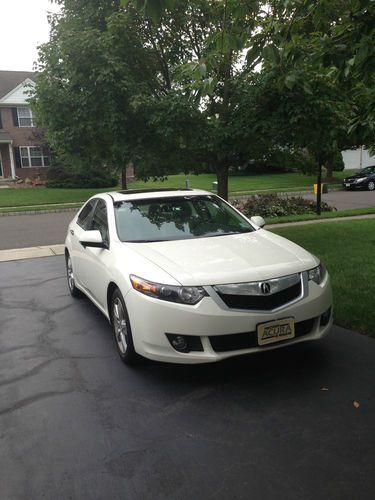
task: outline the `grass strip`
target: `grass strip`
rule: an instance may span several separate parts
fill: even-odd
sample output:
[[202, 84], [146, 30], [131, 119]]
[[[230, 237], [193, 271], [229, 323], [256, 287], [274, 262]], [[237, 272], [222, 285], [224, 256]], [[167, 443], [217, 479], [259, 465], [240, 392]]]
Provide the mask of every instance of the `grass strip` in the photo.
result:
[[266, 218], [266, 224], [286, 223], [303, 221], [318, 220], [322, 220], [327, 219], [344, 217], [351, 216], [357, 216], [364, 215], [375, 214], [375, 207], [370, 207], [366, 208], [348, 209], [330, 212], [324, 212], [319, 216], [315, 214], [304, 214]]

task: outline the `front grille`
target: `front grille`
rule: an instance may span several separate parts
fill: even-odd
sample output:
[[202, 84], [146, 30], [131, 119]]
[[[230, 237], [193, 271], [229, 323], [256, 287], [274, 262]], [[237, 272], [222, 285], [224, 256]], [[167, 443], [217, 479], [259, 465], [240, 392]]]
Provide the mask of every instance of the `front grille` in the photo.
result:
[[[212, 336], [209, 337], [210, 342], [212, 347], [215, 352], [223, 352], [240, 350], [253, 348], [258, 346], [257, 332], [246, 332], [246, 333]], [[295, 323], [295, 338], [309, 334], [313, 329], [315, 318]], [[286, 343], [290, 340], [285, 340], [278, 343]], [[268, 345], [259, 347], [267, 349]]]
[[237, 295], [225, 294], [217, 292], [220, 297], [228, 307], [234, 309], [257, 310], [272, 310], [288, 303], [298, 298], [301, 294], [301, 280], [297, 283], [290, 287], [270, 295]]

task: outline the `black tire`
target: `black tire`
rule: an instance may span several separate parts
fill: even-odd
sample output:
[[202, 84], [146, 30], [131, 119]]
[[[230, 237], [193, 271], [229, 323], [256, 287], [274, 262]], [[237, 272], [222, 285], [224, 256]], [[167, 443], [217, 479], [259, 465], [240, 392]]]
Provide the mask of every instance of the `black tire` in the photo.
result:
[[75, 282], [73, 268], [71, 259], [69, 253], [67, 253], [65, 257], [66, 257], [66, 269], [68, 285], [69, 291], [71, 295], [72, 296], [76, 298], [77, 298], [82, 296], [82, 292], [76, 287]]
[[368, 190], [372, 191], [375, 190], [375, 180], [373, 180], [371, 179], [368, 183], [367, 188], [368, 186]]
[[120, 357], [125, 364], [135, 364], [139, 359], [139, 357], [135, 351], [128, 313], [121, 293], [119, 289], [116, 289], [112, 295], [111, 304], [111, 322], [118, 352]]

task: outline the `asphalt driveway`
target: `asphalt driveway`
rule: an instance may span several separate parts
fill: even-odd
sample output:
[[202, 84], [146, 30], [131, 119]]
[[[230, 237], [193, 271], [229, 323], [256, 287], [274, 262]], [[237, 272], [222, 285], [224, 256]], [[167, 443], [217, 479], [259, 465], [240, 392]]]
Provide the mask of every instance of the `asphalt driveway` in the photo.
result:
[[64, 260], [61, 256], [0, 264], [0, 420], [1, 454], [0, 498], [9, 499], [209, 499], [358, 499], [365, 500], [375, 498], [375, 400], [374, 373], [375, 341], [337, 327], [323, 342], [297, 346], [213, 365], [199, 366], [166, 365], [145, 361], [135, 369], [127, 367], [118, 359], [108, 322], [87, 299], [74, 300], [68, 295], [65, 281]]

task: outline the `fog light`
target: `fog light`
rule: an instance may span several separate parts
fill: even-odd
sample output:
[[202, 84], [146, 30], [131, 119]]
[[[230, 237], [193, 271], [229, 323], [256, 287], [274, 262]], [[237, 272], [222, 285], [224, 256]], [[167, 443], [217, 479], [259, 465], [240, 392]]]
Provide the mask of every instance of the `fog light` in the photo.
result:
[[172, 345], [177, 351], [182, 352], [189, 352], [188, 345], [186, 340], [183, 336], [179, 335], [175, 335], [171, 336], [170, 341]]
[[171, 345], [176, 351], [184, 353], [197, 352], [202, 352], [204, 351], [202, 343], [200, 336], [184, 335], [179, 334], [165, 333]]
[[330, 319], [331, 315], [331, 307], [321, 315], [320, 324], [322, 326], [323, 326], [327, 325]]

